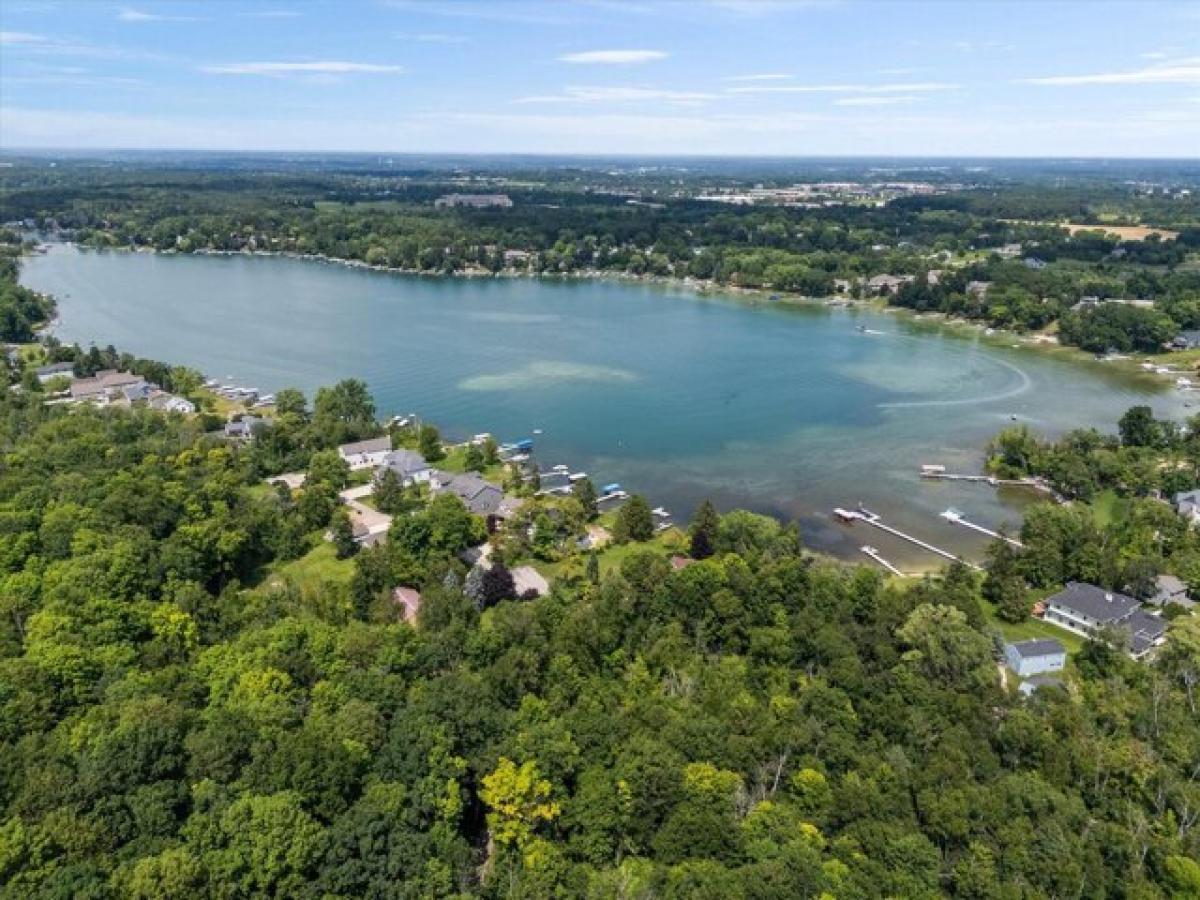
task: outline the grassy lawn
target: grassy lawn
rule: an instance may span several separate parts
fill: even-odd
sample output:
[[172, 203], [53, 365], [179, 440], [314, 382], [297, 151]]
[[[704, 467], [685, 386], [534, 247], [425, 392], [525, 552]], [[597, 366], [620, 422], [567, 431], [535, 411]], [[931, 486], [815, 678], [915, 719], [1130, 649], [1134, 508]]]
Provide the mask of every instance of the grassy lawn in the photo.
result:
[[298, 559], [272, 566], [263, 583], [269, 584], [276, 579], [285, 579], [291, 581], [301, 588], [316, 588], [327, 582], [342, 584], [348, 584], [353, 576], [354, 568], [353, 559], [338, 560], [332, 543], [322, 540], [314, 549]]
[[1106, 528], [1123, 519], [1127, 513], [1129, 502], [1119, 497], [1113, 490], [1106, 490], [1097, 495], [1092, 501], [1091, 506], [1095, 519], [1100, 526]]
[[1014, 624], [1003, 621], [996, 616], [994, 607], [985, 601], [981, 601], [989, 624], [993, 625], [1009, 641], [1018, 641], [1034, 639], [1056, 639], [1064, 646], [1069, 655], [1077, 653], [1083, 646], [1085, 640], [1070, 632], [1032, 617], [1028, 618], [1024, 622]]
[[[465, 446], [458, 446], [448, 450], [444, 458], [431, 464], [435, 467], [451, 473], [463, 473], [467, 471], [466, 464], [466, 455], [467, 451]], [[485, 468], [481, 475], [485, 479], [494, 483], [502, 484], [505, 477], [505, 465], [499, 462]]]

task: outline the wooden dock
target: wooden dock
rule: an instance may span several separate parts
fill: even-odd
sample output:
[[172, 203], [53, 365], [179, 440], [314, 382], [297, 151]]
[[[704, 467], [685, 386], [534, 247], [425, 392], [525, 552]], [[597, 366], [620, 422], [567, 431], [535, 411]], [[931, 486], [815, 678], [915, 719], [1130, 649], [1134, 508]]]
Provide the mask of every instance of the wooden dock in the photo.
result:
[[939, 515], [949, 522], [978, 532], [994, 539], [1002, 539], [1014, 547], [1023, 549], [1023, 544], [1019, 541], [970, 521], [960, 512], [954, 509], [947, 509]]
[[841, 520], [848, 523], [859, 521], [863, 522], [948, 560], [961, 563], [977, 571], [982, 571], [982, 567], [941, 548], [935, 546], [921, 539], [886, 524], [882, 520], [879, 514], [875, 513], [864, 507], [860, 506], [855, 510], [849, 510], [837, 507], [834, 511], [834, 515]]
[[913, 577], [913, 576], [900, 570], [880, 554], [878, 550], [868, 545], [864, 545], [859, 549], [886, 570], [899, 577]]

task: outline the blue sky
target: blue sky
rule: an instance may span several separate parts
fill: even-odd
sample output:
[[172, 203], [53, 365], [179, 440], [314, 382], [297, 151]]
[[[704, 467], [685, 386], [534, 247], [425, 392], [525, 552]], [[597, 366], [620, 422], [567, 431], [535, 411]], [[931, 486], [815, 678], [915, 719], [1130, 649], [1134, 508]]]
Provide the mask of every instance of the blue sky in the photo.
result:
[[104, 0], [0, 1], [0, 147], [145, 148], [346, 151], [855, 155], [1200, 156], [1200, 2], [1021, 2], [904, 2], [897, 0], [305, 0], [110, 3]]

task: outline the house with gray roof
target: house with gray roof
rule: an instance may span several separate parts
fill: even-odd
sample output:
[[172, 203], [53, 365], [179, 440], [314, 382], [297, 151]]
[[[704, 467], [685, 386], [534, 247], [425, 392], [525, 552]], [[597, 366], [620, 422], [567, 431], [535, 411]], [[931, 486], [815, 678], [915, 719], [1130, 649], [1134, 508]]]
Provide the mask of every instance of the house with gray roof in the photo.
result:
[[1155, 582], [1156, 592], [1147, 602], [1157, 606], [1164, 606], [1170, 603], [1189, 608], [1193, 607], [1195, 603], [1189, 596], [1187, 583], [1175, 575], [1163, 574], [1156, 577]]
[[113, 370], [100, 370], [92, 377], [74, 379], [70, 386], [71, 400], [78, 402], [91, 402], [106, 405], [116, 399], [123, 399], [123, 391], [127, 388], [144, 383], [145, 379], [132, 373]]
[[1166, 622], [1156, 616], [1146, 613], [1134, 598], [1090, 584], [1070, 581], [1064, 590], [1046, 599], [1045, 621], [1085, 637], [1091, 637], [1101, 630], [1111, 628], [1123, 633], [1128, 640], [1130, 653], [1136, 660], [1144, 657], [1165, 640]]
[[225, 438], [246, 441], [252, 440], [257, 429], [270, 425], [272, 420], [250, 415], [244, 415], [238, 420], [232, 420], [226, 423], [224, 430]]
[[473, 514], [487, 517], [495, 515], [500, 508], [504, 495], [500, 487], [485, 480], [476, 473], [469, 472], [454, 476], [442, 489], [458, 496]]
[[1059, 641], [1052, 639], [1033, 639], [1017, 642], [1007, 643], [1004, 648], [1007, 665], [1020, 677], [1025, 678], [1050, 672], [1061, 671], [1066, 663], [1066, 650]]
[[392, 450], [391, 437], [386, 436], [344, 444], [338, 447], [338, 453], [347, 463], [352, 470], [378, 467]]
[[419, 483], [429, 483], [432, 475], [432, 469], [420, 453], [407, 449], [398, 449], [386, 454], [375, 474], [376, 481], [387, 470], [393, 471], [398, 477], [401, 483], [406, 486]]
[[35, 374], [39, 381], [43, 384], [57, 377], [72, 377], [74, 365], [72, 362], [59, 362], [39, 367], [35, 370]]

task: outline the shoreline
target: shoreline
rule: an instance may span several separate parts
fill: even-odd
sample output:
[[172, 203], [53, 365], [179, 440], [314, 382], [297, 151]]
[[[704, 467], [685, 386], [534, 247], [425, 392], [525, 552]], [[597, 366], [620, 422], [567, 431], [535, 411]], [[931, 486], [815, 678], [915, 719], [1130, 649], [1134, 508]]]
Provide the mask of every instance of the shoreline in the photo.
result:
[[553, 281], [613, 281], [682, 290], [704, 298], [715, 298], [755, 306], [840, 309], [901, 316], [911, 323], [928, 323], [957, 336], [978, 338], [1000, 349], [1032, 350], [1075, 364], [1103, 364], [1120, 370], [1166, 392], [1174, 386], [1163, 381], [1165, 377], [1173, 378], [1188, 372], [1172, 372], [1170, 377], [1142, 369], [1142, 361], [1157, 359], [1170, 360], [1169, 352], [1155, 358], [1142, 353], [1129, 354], [1127, 358], [1101, 359], [1094, 353], [1053, 340], [1039, 340], [1036, 333], [1024, 333], [988, 325], [984, 322], [935, 311], [922, 312], [888, 304], [884, 297], [857, 298], [840, 295], [817, 297], [767, 289], [718, 284], [714, 281], [672, 276], [640, 275], [596, 269], [583, 269], [567, 273], [548, 273], [506, 269], [496, 272], [479, 269], [439, 272], [367, 263], [361, 260], [295, 251], [273, 250], [224, 250], [202, 249], [187, 251], [127, 246], [93, 247], [71, 240], [49, 242], [73, 247], [79, 250], [172, 256], [203, 256], [289, 259], [381, 273], [429, 278], [499, 279], [523, 279]]

